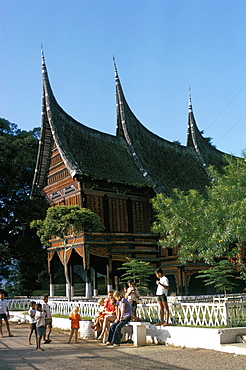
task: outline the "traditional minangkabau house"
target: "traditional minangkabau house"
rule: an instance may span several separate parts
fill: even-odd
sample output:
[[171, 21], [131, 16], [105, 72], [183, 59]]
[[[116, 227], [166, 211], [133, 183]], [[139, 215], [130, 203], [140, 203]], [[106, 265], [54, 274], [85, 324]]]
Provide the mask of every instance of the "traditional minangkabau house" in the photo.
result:
[[[77, 237], [67, 236], [67, 247], [71, 246], [70, 250], [66, 252], [73, 295], [82, 295], [91, 296], [91, 286], [96, 296], [99, 287], [99, 293], [104, 294], [108, 288], [118, 288], [120, 272], [117, 270], [128, 257], [150, 262], [154, 267], [162, 266], [170, 281], [170, 293], [185, 294], [193, 292], [192, 282], [193, 276], [201, 267], [199, 263], [180, 266], [177, 259], [178, 249], [161, 249], [158, 245], [158, 236], [150, 232], [154, 218], [150, 199], [160, 192], [170, 195], [172, 189], [177, 187], [183, 190], [194, 188], [202, 191], [209, 182], [208, 165], [213, 164], [219, 167], [223, 161], [223, 153], [214, 148], [201, 134], [197, 127], [192, 110], [191, 99], [189, 104], [187, 146], [165, 140], [151, 132], [141, 124], [130, 109], [124, 96], [115, 63], [114, 64], [116, 87], [117, 122], [116, 135], [107, 134], [90, 128], [76, 121], [61, 108], [54, 97], [48, 77], [44, 56], [42, 54], [42, 73], [43, 87], [42, 110], [42, 124], [38, 155], [31, 196], [45, 196], [50, 206], [63, 205], [77, 205], [88, 208], [100, 216], [105, 229], [102, 233], [84, 233]], [[65, 294], [64, 259], [64, 249], [62, 240], [53, 239], [48, 250], [48, 263], [50, 275], [50, 292], [52, 296]]]

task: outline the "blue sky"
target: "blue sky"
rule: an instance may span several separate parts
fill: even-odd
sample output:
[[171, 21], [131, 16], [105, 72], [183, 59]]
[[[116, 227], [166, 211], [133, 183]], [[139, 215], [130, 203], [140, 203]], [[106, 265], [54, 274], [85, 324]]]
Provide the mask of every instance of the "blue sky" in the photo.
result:
[[228, 153], [240, 155], [246, 147], [246, 24], [245, 20], [246, 8], [246, 0], [85, 0], [0, 0], [0, 27], [0, 116], [16, 124], [25, 131], [40, 126], [42, 89], [41, 72], [41, 43], [43, 44], [48, 72], [52, 88], [58, 102], [68, 114], [88, 126], [115, 135], [116, 118], [115, 97], [115, 87], [112, 56], [115, 56], [120, 78], [126, 98], [131, 108], [140, 121], [150, 130], [169, 141], [179, 141], [185, 146], [187, 127], [188, 91], [190, 85], [194, 112], [198, 126], [217, 148]]

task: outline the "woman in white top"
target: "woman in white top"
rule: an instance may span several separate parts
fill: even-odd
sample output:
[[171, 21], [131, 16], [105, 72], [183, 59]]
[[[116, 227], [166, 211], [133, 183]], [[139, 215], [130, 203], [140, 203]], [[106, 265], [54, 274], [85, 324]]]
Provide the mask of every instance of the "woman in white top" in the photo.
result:
[[[156, 276], [159, 280], [156, 281], [157, 287], [156, 296], [157, 294], [157, 299], [159, 304], [160, 312], [160, 323], [156, 324], [157, 325], [167, 326], [169, 322], [169, 309], [167, 301], [167, 297], [169, 285], [169, 282], [166, 276], [163, 275], [163, 272], [161, 268], [157, 268], [155, 271]], [[164, 309], [166, 312], [166, 320], [164, 324], [164, 321]]]

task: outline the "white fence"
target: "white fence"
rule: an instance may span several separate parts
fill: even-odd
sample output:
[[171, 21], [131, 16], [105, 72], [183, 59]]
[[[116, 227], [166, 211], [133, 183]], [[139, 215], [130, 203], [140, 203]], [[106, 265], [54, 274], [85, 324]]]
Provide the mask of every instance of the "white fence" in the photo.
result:
[[[246, 326], [246, 302], [231, 302], [226, 300], [218, 302], [180, 302], [176, 300], [169, 299], [170, 319], [171, 325], [202, 326], [210, 327], [223, 326]], [[95, 317], [98, 309], [98, 305], [97, 301], [76, 301], [70, 302], [63, 300], [49, 299], [49, 303], [53, 314], [69, 315], [74, 305], [79, 305], [81, 317]], [[137, 313], [138, 317], [143, 321], [147, 321], [151, 323], [157, 323], [159, 319], [159, 307], [157, 302], [153, 303], [142, 303], [138, 304]], [[30, 299], [18, 299], [8, 299], [8, 305], [10, 310], [28, 310]], [[36, 300], [37, 304], [41, 300]]]

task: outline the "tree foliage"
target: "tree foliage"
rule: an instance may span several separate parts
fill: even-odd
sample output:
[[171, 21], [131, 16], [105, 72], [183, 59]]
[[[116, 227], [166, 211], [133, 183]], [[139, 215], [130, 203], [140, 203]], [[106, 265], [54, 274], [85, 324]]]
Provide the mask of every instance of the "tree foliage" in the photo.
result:
[[65, 238], [67, 235], [71, 235], [75, 236], [83, 232], [95, 232], [103, 230], [103, 228], [100, 217], [94, 213], [89, 209], [85, 208], [81, 208], [78, 206], [57, 206], [55, 207], [50, 207], [47, 211], [45, 219], [41, 220], [34, 220], [30, 223], [31, 228], [37, 228], [37, 234], [44, 245], [49, 246], [51, 238], [60, 238], [63, 240], [64, 256], [64, 266], [66, 282], [68, 287], [68, 300], [71, 301], [71, 284], [69, 278], [67, 262], [66, 253], [71, 247], [67, 247]]
[[0, 219], [1, 223], [0, 246], [0, 279], [7, 279], [9, 282], [8, 286], [13, 286], [12, 293], [17, 294], [30, 294], [32, 290], [37, 288], [38, 282], [38, 275], [46, 266], [46, 253], [34, 231], [30, 229], [29, 225], [31, 220], [43, 214], [47, 207], [44, 200], [29, 200], [38, 147], [38, 138], [39, 130], [35, 129], [28, 132], [18, 129], [17, 125], [11, 123], [4, 119], [0, 119]]
[[218, 262], [218, 263], [206, 270], [202, 270], [198, 272], [201, 275], [196, 276], [196, 278], [200, 278], [204, 281], [205, 285], [212, 285], [220, 291], [226, 295], [228, 293], [226, 292], [231, 292], [236, 285], [237, 284], [232, 281], [236, 278], [235, 277], [233, 270], [233, 266], [229, 261], [227, 258], [226, 260], [222, 260]]
[[224, 168], [222, 174], [217, 171], [213, 168], [210, 169], [213, 179], [211, 186], [207, 187], [205, 194], [201, 194], [195, 190], [190, 190], [187, 194], [178, 189], [174, 189], [172, 198], [167, 198], [162, 194], [158, 194], [153, 201], [153, 206], [157, 213], [157, 219], [153, 227], [153, 231], [161, 234], [161, 239], [160, 244], [164, 247], [179, 247], [179, 256], [180, 263], [184, 264], [190, 261], [195, 261], [202, 260], [209, 264], [214, 265], [218, 258], [231, 256], [234, 257], [238, 253], [238, 249], [246, 240], [246, 166], [245, 159], [227, 157], [227, 164]]
[[153, 268], [150, 264], [149, 262], [128, 258], [127, 257], [128, 262], [123, 263], [122, 265], [123, 266], [118, 268], [118, 270], [123, 270], [127, 271], [121, 277], [123, 281], [133, 280], [138, 288], [140, 293], [143, 294], [147, 292], [148, 290], [148, 282], [150, 281], [149, 276], [153, 275]]
[[83, 232], [94, 232], [103, 230], [103, 228], [100, 217], [94, 213], [89, 209], [85, 208], [81, 208], [78, 206], [57, 206], [48, 208], [45, 219], [41, 220], [33, 220], [31, 223], [31, 228], [37, 228], [37, 234], [44, 245], [48, 246], [50, 245], [49, 240], [53, 237], [57, 237], [63, 239], [68, 235], [77, 235]]

